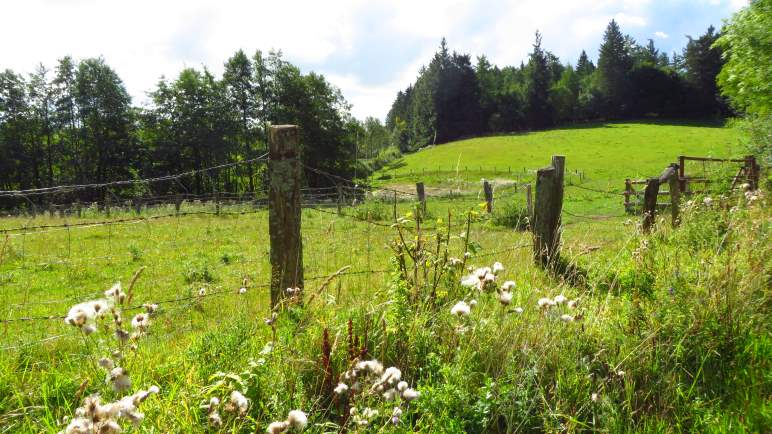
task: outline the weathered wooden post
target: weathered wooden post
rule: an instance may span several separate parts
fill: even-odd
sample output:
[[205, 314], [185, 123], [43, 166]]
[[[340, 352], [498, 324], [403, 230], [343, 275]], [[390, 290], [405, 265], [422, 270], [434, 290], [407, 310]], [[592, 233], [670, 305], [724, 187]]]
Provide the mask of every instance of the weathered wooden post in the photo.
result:
[[220, 193], [221, 192], [217, 191], [214, 193], [215, 207], [215, 213], [216, 215], [220, 215], [221, 205], [220, 197]]
[[553, 156], [551, 166], [537, 170], [536, 175], [536, 200], [533, 212], [533, 236], [534, 258], [536, 263], [546, 268], [551, 268], [558, 264], [559, 258], [561, 231], [561, 217], [564, 188], [563, 179], [564, 181], [565, 156]]
[[682, 154], [679, 158], [678, 165], [678, 170], [679, 186], [680, 192], [687, 192], [687, 186], [685, 174], [685, 158]]
[[532, 187], [530, 183], [528, 183], [525, 187], [526, 203], [526, 207], [528, 215], [529, 220], [532, 222], [533, 218], [533, 212], [532, 191]]
[[680, 187], [678, 181], [678, 171], [679, 167], [677, 163], [673, 163], [669, 166], [672, 172], [667, 178], [670, 192], [672, 226], [675, 227], [680, 224]]
[[626, 213], [632, 213], [632, 205], [629, 197], [633, 194], [631, 179], [627, 178], [625, 180], [624, 203], [624, 208]]
[[340, 214], [342, 213], [342, 205], [344, 200], [343, 197], [343, 190], [341, 185], [336, 185], [337, 197], [337, 213]]
[[49, 202], [49, 217], [52, 218], [55, 216], [55, 205], [51, 202]]
[[417, 197], [420, 205], [420, 209], [423, 217], [426, 213], [426, 207], [425, 192], [424, 183], [422, 182], [418, 182], [417, 184], [416, 182], [416, 187]]
[[758, 189], [759, 177], [759, 167], [756, 162], [755, 156], [749, 155], [745, 157], [745, 169], [747, 177], [748, 183], [752, 191]]
[[180, 213], [182, 198], [180, 194], [177, 194], [175, 197], [175, 215], [177, 215], [177, 217]]
[[644, 194], [643, 209], [643, 215], [642, 228], [644, 233], [649, 233], [656, 219], [656, 208], [660, 182], [658, 177], [648, 179]]
[[270, 296], [272, 309], [281, 302], [287, 288], [303, 288], [303, 261], [301, 227], [301, 199], [300, 192], [301, 176], [299, 132], [298, 125], [275, 125], [270, 127], [268, 172], [270, 181], [268, 194], [271, 276]]
[[110, 197], [108, 192], [106, 192], [104, 198], [104, 208], [106, 216], [106, 217], [110, 218], [110, 205], [111, 207], [110, 201]]
[[76, 200], [75, 205], [76, 212], [77, 218], [81, 218], [82, 214], [82, 208], [81, 204], [79, 200]]
[[492, 211], [493, 197], [492, 187], [490, 183], [486, 180], [483, 181], [483, 186], [486, 205], [486, 210], [489, 215]]

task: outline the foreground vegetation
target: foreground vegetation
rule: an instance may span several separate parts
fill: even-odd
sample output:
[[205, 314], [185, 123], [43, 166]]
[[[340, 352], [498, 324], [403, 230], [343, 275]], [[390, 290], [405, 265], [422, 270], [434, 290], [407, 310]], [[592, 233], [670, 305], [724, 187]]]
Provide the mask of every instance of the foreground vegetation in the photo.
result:
[[[128, 330], [136, 334], [124, 346], [114, 336], [115, 323], [111, 315], [97, 320], [97, 331], [90, 334], [61, 320], [5, 324], [0, 367], [0, 423], [12, 432], [58, 431], [64, 428], [87, 396], [99, 393], [103, 404], [130, 394], [144, 419], [133, 428], [140, 431], [264, 431], [272, 421], [274, 429], [300, 427], [295, 409], [308, 415], [306, 430], [313, 432], [348, 430], [450, 432], [577, 431], [758, 431], [770, 424], [769, 217], [766, 199], [757, 193], [750, 202], [742, 194], [691, 207], [678, 231], [662, 221], [655, 235], [645, 237], [621, 219], [568, 225], [564, 234], [565, 256], [583, 272], [571, 282], [532, 266], [528, 236], [496, 225], [485, 216], [463, 211], [476, 207], [475, 198], [429, 201], [434, 214], [418, 234], [410, 202], [400, 202], [398, 213], [405, 216], [395, 228], [372, 226], [351, 218], [309, 210], [304, 213], [307, 277], [305, 289], [272, 318], [268, 307], [265, 220], [263, 211], [237, 216], [180, 217], [161, 222], [30, 234], [5, 242], [2, 265], [4, 318], [65, 313], [78, 301], [97, 299], [120, 278], [133, 301], [114, 304]], [[496, 261], [504, 266], [482, 290], [460, 284], [469, 267], [492, 266]], [[403, 387], [387, 378], [378, 389], [378, 366], [358, 364], [373, 359], [398, 370]], [[99, 367], [103, 357], [125, 369], [132, 386], [115, 388], [125, 378]], [[383, 270], [388, 272], [325, 278], [346, 264], [357, 270]], [[152, 310], [148, 324], [128, 325], [145, 309]], [[372, 214], [391, 212], [387, 204], [366, 204]], [[139, 267], [146, 267], [133, 286], [128, 282]], [[117, 419], [129, 431], [132, 416]], [[343, 210], [355, 217], [359, 207]], [[449, 231], [446, 211], [453, 213]]]

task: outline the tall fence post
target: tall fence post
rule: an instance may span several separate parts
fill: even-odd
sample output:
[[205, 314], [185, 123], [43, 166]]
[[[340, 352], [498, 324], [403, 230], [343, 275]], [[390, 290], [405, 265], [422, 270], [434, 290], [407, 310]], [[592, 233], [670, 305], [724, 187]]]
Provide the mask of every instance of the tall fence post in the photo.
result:
[[753, 191], [754, 190], [758, 189], [759, 179], [759, 175], [760, 169], [756, 161], [755, 156], [749, 155], [745, 157], [745, 167], [748, 183]]
[[177, 194], [175, 197], [175, 214], [178, 216], [180, 212], [182, 200], [182, 198], [180, 194]]
[[678, 161], [678, 170], [679, 186], [680, 192], [685, 193], [687, 190], [687, 183], [685, 175], [685, 156], [681, 155]]
[[668, 182], [670, 193], [672, 226], [677, 227], [680, 222], [680, 189], [678, 181], [678, 171], [679, 167], [677, 163], [673, 163], [669, 166], [672, 168], [672, 175], [668, 177]]
[[104, 208], [107, 219], [108, 218], [110, 217], [110, 205], [111, 207], [109, 192], [106, 192], [104, 198]]
[[337, 198], [337, 213], [340, 214], [342, 213], [343, 195], [343, 191], [342, 186], [338, 184], [337, 186], [336, 184]]
[[425, 216], [426, 212], [425, 186], [423, 182], [420, 182], [416, 183], [416, 190], [417, 196], [420, 206], [421, 213]]
[[627, 178], [625, 180], [624, 203], [625, 213], [632, 213], [632, 205], [630, 199], [633, 192], [631, 179]]
[[533, 213], [533, 238], [534, 258], [536, 263], [546, 268], [552, 267], [558, 264], [560, 251], [561, 217], [564, 188], [564, 182], [565, 156], [553, 156], [551, 166], [537, 170], [536, 175], [536, 195]]
[[492, 187], [490, 183], [486, 180], [483, 181], [483, 186], [486, 205], [486, 210], [489, 215], [492, 211], [493, 197]]
[[215, 213], [216, 215], [220, 215], [221, 207], [220, 193], [219, 191], [215, 191], [214, 195], [215, 207]]
[[646, 187], [644, 194], [643, 209], [643, 215], [642, 228], [644, 233], [649, 233], [656, 219], [656, 209], [659, 190], [659, 178], [649, 178]]
[[283, 297], [287, 288], [303, 288], [303, 262], [301, 228], [301, 203], [300, 198], [301, 168], [299, 158], [300, 150], [298, 125], [276, 125], [270, 127], [268, 172], [270, 181], [268, 194], [271, 276], [270, 292], [272, 309], [276, 307]]

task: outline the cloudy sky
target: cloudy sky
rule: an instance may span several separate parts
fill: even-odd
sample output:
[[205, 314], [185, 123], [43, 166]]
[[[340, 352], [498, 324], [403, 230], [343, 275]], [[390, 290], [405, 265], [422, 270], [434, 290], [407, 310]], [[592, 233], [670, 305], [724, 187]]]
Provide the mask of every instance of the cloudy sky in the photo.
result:
[[452, 50], [486, 56], [497, 65], [519, 64], [530, 50], [535, 29], [543, 33], [543, 46], [573, 64], [583, 48], [595, 60], [603, 30], [610, 19], [615, 18], [624, 30], [640, 41], [653, 38], [659, 48], [669, 52], [683, 48], [687, 35], [698, 36], [711, 24], [720, 27], [721, 21], [746, 4], [747, 0], [414, 0], [276, 0], [272, 1], [200, 0], [7, 0], [3, 2], [3, 18], [0, 27], [0, 68], [29, 73], [40, 61], [50, 67], [64, 54], [79, 58], [101, 56], [120, 74], [136, 104], [142, 104], [160, 76], [174, 77], [182, 68], [206, 66], [219, 75], [224, 61], [239, 47], [246, 51], [279, 49], [305, 72], [313, 70], [322, 73], [339, 88], [353, 107], [353, 114], [360, 118], [370, 115], [384, 118], [396, 92], [414, 80], [420, 66], [428, 61], [444, 35]]

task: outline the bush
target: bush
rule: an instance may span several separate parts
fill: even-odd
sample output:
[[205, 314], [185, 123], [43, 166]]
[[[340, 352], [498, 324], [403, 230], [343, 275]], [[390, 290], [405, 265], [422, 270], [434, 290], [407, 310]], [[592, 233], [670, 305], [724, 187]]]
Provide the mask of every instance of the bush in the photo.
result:
[[528, 230], [529, 224], [529, 214], [527, 209], [523, 207], [519, 207], [511, 204], [506, 204], [506, 205], [494, 208], [492, 223], [498, 226], [507, 227], [522, 231]]

